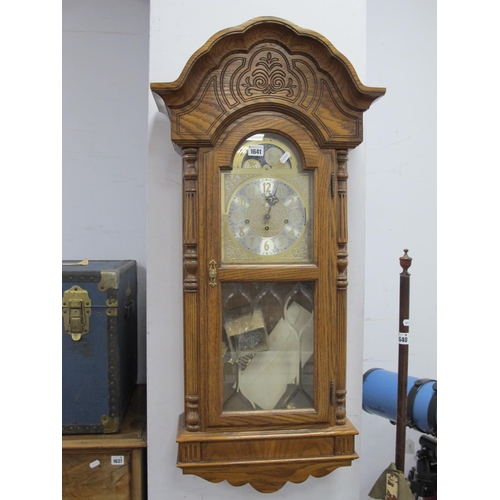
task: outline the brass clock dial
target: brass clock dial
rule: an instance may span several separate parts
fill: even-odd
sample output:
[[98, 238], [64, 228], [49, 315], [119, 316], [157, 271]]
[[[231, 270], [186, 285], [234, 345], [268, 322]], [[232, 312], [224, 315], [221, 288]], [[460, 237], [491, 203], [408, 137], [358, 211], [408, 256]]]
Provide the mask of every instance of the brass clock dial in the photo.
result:
[[223, 261], [236, 263], [247, 262], [269, 263], [284, 262], [309, 262], [312, 254], [311, 223], [312, 178], [311, 173], [302, 171], [300, 154], [290, 141], [275, 134], [267, 133], [256, 133], [243, 142], [234, 157], [232, 172], [225, 172], [222, 177], [222, 197], [221, 202], [223, 230]]
[[229, 230], [235, 241], [245, 249], [257, 255], [276, 255], [287, 250], [303, 236], [306, 226], [306, 211], [300, 196], [295, 188], [281, 179], [269, 177], [262, 177], [245, 182], [237, 190], [230, 201], [228, 211]]

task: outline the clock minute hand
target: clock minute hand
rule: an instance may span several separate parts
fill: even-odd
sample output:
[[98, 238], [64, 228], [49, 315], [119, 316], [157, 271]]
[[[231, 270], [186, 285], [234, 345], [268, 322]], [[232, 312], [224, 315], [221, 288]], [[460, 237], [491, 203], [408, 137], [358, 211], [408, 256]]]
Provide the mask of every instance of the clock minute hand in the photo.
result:
[[266, 202], [270, 204], [268, 211], [264, 216], [264, 220], [267, 221], [270, 219], [270, 213], [272, 208], [275, 204], [279, 202], [279, 200], [276, 196], [277, 190], [278, 190], [278, 186], [277, 186], [274, 193], [268, 197], [266, 198]]

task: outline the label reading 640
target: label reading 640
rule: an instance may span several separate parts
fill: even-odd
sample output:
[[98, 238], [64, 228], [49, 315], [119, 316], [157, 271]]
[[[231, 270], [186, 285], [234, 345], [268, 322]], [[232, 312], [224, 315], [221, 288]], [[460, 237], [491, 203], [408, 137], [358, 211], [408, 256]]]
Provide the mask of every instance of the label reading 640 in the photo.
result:
[[408, 345], [409, 343], [408, 333], [399, 333], [399, 344], [401, 344]]

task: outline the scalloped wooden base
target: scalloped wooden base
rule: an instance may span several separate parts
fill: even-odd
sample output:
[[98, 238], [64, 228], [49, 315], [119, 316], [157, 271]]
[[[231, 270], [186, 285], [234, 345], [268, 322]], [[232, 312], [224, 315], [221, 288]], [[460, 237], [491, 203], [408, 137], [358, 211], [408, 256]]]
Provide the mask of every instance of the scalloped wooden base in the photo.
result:
[[292, 430], [252, 431], [190, 432], [185, 430], [182, 415], [177, 440], [179, 444], [178, 467], [182, 469], [184, 474], [193, 474], [215, 483], [225, 480], [235, 487], [249, 483], [256, 490], [263, 493], [271, 493], [280, 489], [288, 482], [301, 483], [310, 476], [323, 477], [339, 467], [348, 466], [358, 457], [354, 450], [354, 436], [359, 433], [348, 420], [344, 426]]

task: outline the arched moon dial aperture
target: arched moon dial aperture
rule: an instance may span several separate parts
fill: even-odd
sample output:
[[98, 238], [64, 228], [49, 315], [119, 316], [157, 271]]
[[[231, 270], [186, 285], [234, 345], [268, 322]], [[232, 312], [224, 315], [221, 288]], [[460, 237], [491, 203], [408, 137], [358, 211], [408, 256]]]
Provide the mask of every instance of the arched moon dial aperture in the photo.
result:
[[273, 169], [284, 169], [288, 170], [296, 168], [299, 160], [299, 156], [294, 145], [273, 134], [255, 134], [243, 143], [235, 155], [233, 168], [252, 169], [261, 168], [266, 170]]
[[304, 233], [306, 225], [306, 211], [303, 203], [297, 191], [288, 183], [280, 179], [268, 177], [249, 180], [236, 190], [229, 204], [228, 211], [229, 230], [237, 243], [247, 250], [257, 255], [275, 255], [285, 251], [295, 244]]

